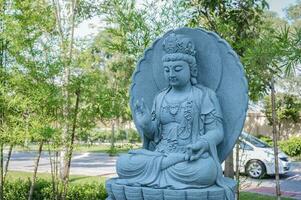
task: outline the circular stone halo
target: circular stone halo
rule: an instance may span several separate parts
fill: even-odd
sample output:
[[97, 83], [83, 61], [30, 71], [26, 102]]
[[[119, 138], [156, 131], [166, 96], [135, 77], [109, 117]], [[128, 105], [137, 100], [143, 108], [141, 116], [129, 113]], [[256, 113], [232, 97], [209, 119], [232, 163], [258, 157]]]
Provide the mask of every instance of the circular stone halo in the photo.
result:
[[196, 59], [198, 74], [197, 79], [198, 83], [211, 89], [216, 92], [220, 103], [223, 115], [224, 135], [224, 140], [217, 146], [218, 156], [222, 163], [234, 147], [235, 143], [241, 132], [245, 120], [248, 103], [248, 88], [247, 83], [242, 66], [237, 55], [232, 49], [227, 42], [214, 33], [202, 29], [181, 28], [169, 31], [160, 38], [155, 41], [152, 46], [145, 51], [143, 58], [139, 61], [136, 69], [132, 77], [131, 96], [130, 104], [134, 121], [137, 126], [135, 117], [133, 113], [134, 109], [134, 102], [143, 98], [147, 107], [151, 110], [154, 98], [157, 94], [168, 86], [168, 84], [164, 77], [162, 57], [165, 53], [162, 48], [163, 40], [172, 33], [183, 35], [191, 38], [195, 45], [196, 53]]

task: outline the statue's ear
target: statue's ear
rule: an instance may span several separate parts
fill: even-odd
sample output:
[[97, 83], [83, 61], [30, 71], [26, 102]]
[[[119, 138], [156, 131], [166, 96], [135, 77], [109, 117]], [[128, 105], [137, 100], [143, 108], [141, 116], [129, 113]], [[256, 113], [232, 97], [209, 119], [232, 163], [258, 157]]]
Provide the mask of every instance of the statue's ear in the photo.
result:
[[191, 76], [196, 78], [197, 76], [197, 72], [198, 74], [196, 64], [195, 66], [191, 66], [190, 72], [191, 70]]

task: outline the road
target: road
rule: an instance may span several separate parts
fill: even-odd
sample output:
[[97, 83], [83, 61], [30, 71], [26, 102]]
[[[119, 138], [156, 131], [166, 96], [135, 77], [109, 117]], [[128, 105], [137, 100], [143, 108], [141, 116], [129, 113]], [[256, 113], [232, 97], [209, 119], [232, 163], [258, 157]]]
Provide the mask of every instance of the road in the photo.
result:
[[[115, 165], [117, 157], [111, 157], [104, 153], [75, 153], [72, 158], [71, 167], [70, 173], [76, 175], [99, 176], [111, 176], [115, 174]], [[9, 166], [9, 170], [21, 171], [32, 172], [34, 168], [34, 165], [36, 157], [36, 152], [13, 152]], [[48, 152], [43, 152], [40, 161], [39, 165], [38, 172], [45, 172], [50, 173], [51, 171], [49, 156]]]
[[[115, 165], [117, 157], [111, 157], [104, 153], [76, 153], [73, 157], [71, 165], [71, 169], [70, 173], [74, 175], [101, 176], [107, 177], [111, 177], [116, 176], [115, 169]], [[286, 174], [281, 176], [280, 185], [281, 183], [281, 190], [290, 194], [297, 199], [301, 199], [301, 162], [292, 162], [291, 171]], [[25, 171], [32, 172], [36, 155], [36, 152], [13, 152], [11, 160], [9, 167], [9, 170], [21, 171]], [[275, 184], [274, 177], [268, 177], [259, 180], [248, 178], [241, 176], [242, 189], [244, 190], [265, 193], [273, 193]], [[43, 152], [41, 158], [38, 170], [40, 172], [46, 172], [50, 173], [50, 167], [49, 156], [47, 152]]]

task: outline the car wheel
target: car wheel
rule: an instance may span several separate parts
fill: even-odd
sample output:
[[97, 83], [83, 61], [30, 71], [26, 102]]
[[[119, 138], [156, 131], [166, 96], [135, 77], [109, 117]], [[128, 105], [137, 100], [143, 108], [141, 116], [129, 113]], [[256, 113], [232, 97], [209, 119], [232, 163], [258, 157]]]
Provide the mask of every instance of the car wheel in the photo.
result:
[[251, 160], [253, 161], [249, 161], [246, 167], [246, 171], [247, 175], [251, 177], [251, 178], [255, 178], [258, 179], [264, 177], [265, 173], [266, 175], [266, 170], [265, 166], [261, 161], [257, 160]]

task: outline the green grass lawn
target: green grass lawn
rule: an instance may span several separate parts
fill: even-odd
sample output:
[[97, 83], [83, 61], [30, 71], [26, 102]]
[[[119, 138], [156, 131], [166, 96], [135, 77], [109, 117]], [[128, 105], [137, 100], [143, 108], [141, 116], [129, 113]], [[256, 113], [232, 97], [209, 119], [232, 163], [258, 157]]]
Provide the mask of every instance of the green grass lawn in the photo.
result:
[[[80, 144], [76, 144], [74, 148], [74, 152], [77, 153], [88, 152], [103, 153], [107, 153], [110, 149], [110, 144], [106, 143], [101, 143], [103, 144], [96, 145]], [[142, 145], [139, 143], [135, 144], [127, 143], [116, 143], [115, 145], [116, 153], [119, 153], [126, 152], [131, 149], [136, 149], [141, 147]], [[31, 145], [23, 146], [17, 146], [12, 149], [15, 151], [37, 151], [38, 149], [38, 145], [34, 144], [29, 144]], [[47, 151], [49, 148], [48, 144], [44, 145], [43, 149]], [[4, 148], [6, 149], [10, 148], [8, 147]]]
[[[100, 182], [105, 183], [103, 182], [107, 179], [106, 178], [98, 176], [93, 176], [75, 175], [71, 175], [69, 181], [70, 179], [70, 183], [74, 184], [83, 183]], [[31, 178], [33, 173], [29, 172], [13, 171], [9, 171], [6, 179], [11, 181], [19, 179], [24, 180], [32, 179]], [[51, 174], [47, 173], [38, 173], [37, 176], [37, 178], [51, 181]]]
[[[98, 145], [76, 145], [75, 150], [75, 152], [99, 152], [103, 153], [104, 152], [108, 152], [110, 149], [110, 144], [102, 144]], [[120, 153], [129, 151], [130, 149], [134, 149], [141, 148], [142, 145], [138, 143], [139, 144], [121, 143], [117, 143], [115, 146], [117, 154], [118, 153]]]
[[[255, 193], [245, 192], [241, 192], [240, 195], [240, 200], [274, 200], [277, 198], [274, 196], [270, 196], [257, 194]], [[282, 200], [292, 200], [292, 198], [287, 198], [281, 197]]]

